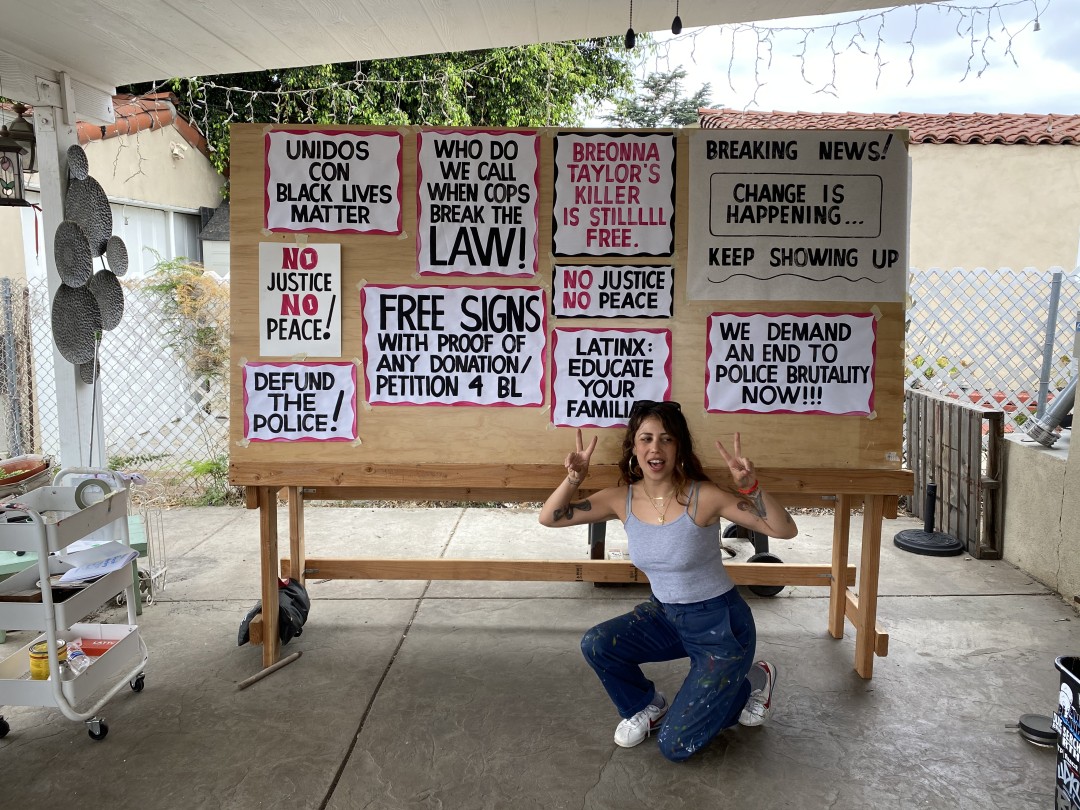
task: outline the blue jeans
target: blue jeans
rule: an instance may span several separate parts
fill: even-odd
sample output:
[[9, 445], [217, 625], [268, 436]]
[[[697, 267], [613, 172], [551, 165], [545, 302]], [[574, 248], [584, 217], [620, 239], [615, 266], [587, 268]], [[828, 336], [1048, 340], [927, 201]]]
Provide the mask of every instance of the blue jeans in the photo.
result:
[[749, 607], [734, 587], [722, 596], [701, 602], [685, 604], [664, 604], [653, 598], [635, 607], [631, 612], [599, 624], [584, 634], [581, 647], [588, 664], [595, 670], [622, 718], [631, 718], [654, 700], [655, 686], [643, 673], [639, 664], [690, 657], [690, 670], [677, 695], [673, 699], [657, 737], [661, 752], [672, 761], [684, 761], [724, 729], [736, 724], [751, 691], [747, 675], [752, 665], [756, 641], [756, 627]]

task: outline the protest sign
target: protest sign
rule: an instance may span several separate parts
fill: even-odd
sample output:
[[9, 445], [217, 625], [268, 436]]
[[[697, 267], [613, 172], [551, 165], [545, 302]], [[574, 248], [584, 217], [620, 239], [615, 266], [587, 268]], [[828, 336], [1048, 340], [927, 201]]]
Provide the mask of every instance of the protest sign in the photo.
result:
[[352, 441], [357, 438], [356, 417], [356, 365], [348, 362], [324, 363], [315, 362], [271, 363], [250, 362], [243, 365], [244, 417], [244, 438], [254, 442], [277, 441]]
[[341, 287], [340, 244], [314, 244], [301, 246], [261, 242], [259, 246], [259, 284], [260, 356], [312, 355], [338, 357], [341, 353]]
[[671, 266], [565, 266], [555, 266], [553, 273], [553, 312], [557, 317], [670, 318], [673, 314], [673, 295], [674, 273]]

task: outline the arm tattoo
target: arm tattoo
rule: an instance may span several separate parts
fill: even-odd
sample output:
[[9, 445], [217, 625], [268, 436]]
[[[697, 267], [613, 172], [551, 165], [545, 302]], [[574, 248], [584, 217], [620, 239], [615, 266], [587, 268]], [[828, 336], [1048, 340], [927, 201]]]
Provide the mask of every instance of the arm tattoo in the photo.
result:
[[762, 489], [758, 488], [750, 497], [756, 514], [764, 520], [766, 516], [766, 507], [764, 501]]
[[592, 507], [590, 501], [587, 499], [576, 503], [570, 503], [564, 508], [556, 509], [553, 516], [556, 521], [563, 519], [569, 520], [573, 518], [575, 510], [579, 510], [585, 512], [590, 512]]

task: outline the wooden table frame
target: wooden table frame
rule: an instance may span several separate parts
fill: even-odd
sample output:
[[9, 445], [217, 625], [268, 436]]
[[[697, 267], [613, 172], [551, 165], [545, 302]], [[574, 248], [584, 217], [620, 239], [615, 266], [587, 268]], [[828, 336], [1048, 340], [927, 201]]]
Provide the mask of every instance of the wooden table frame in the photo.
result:
[[[566, 474], [563, 468], [551, 465], [492, 466], [484, 468], [445, 465], [361, 466], [359, 476], [343, 472], [340, 483], [305, 482], [303, 469], [248, 463], [232, 465], [231, 482], [248, 486], [248, 505], [260, 510], [260, 555], [262, 604], [278, 604], [278, 577], [298, 572], [301, 580], [316, 574], [319, 579], [376, 579], [625, 582], [647, 583], [646, 577], [626, 560], [335, 559], [306, 557], [304, 530], [304, 500], [423, 499], [473, 502], [542, 501]], [[866, 680], [872, 678], [874, 657], [888, 655], [888, 636], [876, 623], [882, 520], [896, 517], [898, 496], [912, 493], [912, 472], [905, 470], [775, 469], [759, 471], [760, 482], [789, 506], [832, 507], [834, 513], [831, 563], [823, 564], [726, 563], [733, 580], [741, 585], [810, 585], [830, 588], [828, 631], [836, 639], [843, 638], [846, 618], [855, 628], [855, 671]], [[263, 666], [270, 666], [280, 658], [277, 611], [272, 609], [251, 625], [252, 643], [263, 643]], [[864, 508], [858, 574], [848, 562], [851, 512], [860, 505]], [[287, 490], [289, 557], [279, 560], [278, 492]], [[612, 465], [592, 468], [585, 493], [613, 484], [619, 473]], [[724, 480], [727, 470], [708, 470], [718, 480]], [[477, 481], [481, 486], [462, 486], [464, 480]]]

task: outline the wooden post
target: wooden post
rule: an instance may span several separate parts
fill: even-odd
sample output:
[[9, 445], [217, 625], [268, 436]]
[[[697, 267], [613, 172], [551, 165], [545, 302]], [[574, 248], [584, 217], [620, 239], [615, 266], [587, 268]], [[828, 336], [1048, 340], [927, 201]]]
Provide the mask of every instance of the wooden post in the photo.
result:
[[262, 487], [259, 495], [261, 550], [261, 586], [262, 608], [263, 666], [267, 668], [278, 661], [280, 643], [278, 618], [279, 592], [278, 579], [278, 539], [276, 487]]
[[876, 626], [876, 612], [878, 589], [881, 532], [883, 516], [884, 495], [868, 495], [864, 500], [861, 556], [858, 583], [858, 609], [854, 623], [856, 631], [855, 668], [859, 675], [866, 679], [872, 678], [874, 654], [879, 649]]
[[290, 486], [288, 490], [290, 554], [290, 577], [299, 581], [301, 585], [306, 585], [304, 572], [305, 566], [304, 509], [302, 487]]
[[832, 567], [833, 577], [830, 588], [828, 632], [835, 638], [842, 639], [844, 635], [847, 592], [848, 588], [843, 573], [848, 563], [851, 504], [852, 499], [850, 495], [841, 494], [837, 498], [834, 510], [832, 552]]

